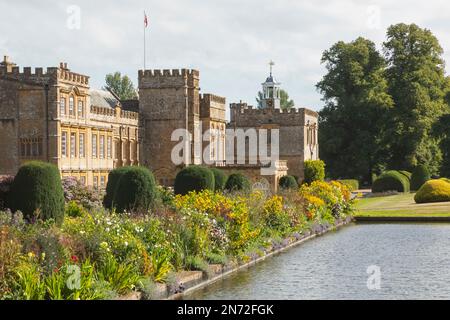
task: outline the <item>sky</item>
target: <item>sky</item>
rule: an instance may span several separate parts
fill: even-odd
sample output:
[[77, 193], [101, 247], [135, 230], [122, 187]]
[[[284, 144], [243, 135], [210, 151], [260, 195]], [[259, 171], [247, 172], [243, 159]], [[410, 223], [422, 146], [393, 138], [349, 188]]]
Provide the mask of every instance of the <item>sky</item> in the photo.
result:
[[430, 29], [438, 38], [444, 50], [444, 59], [450, 62], [450, 2], [435, 0], [421, 1], [361, 0], [323, 0], [319, 1], [283, 0], [139, 0], [91, 1], [42, 0], [36, 1], [14, 0], [0, 0], [0, 54], [10, 56], [12, 61], [20, 66], [43, 67], [58, 66], [61, 61], [66, 62], [72, 71], [90, 76], [91, 88], [102, 88], [106, 73], [118, 71], [129, 76], [137, 86], [138, 69], [143, 69], [144, 9], [148, 16], [149, 25], [146, 31], [146, 69], [192, 68], [199, 70], [201, 92], [215, 94], [226, 97], [228, 103], [244, 101], [255, 106], [255, 96], [269, 72], [268, 61], [274, 60], [274, 76], [294, 100], [296, 106], [319, 110], [324, 106], [315, 85], [326, 72], [320, 60], [323, 52], [338, 41], [351, 41], [361, 36], [371, 39], [381, 49], [388, 26], [397, 23], [415, 23], [422, 27]]

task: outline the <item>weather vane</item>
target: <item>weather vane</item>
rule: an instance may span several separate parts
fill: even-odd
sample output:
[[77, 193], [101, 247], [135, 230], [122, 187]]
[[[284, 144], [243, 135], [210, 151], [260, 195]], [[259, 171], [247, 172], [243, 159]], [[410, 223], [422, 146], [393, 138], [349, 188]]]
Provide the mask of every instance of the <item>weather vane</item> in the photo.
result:
[[270, 71], [270, 76], [272, 76], [272, 69], [275, 64], [276, 63], [272, 60], [269, 61]]

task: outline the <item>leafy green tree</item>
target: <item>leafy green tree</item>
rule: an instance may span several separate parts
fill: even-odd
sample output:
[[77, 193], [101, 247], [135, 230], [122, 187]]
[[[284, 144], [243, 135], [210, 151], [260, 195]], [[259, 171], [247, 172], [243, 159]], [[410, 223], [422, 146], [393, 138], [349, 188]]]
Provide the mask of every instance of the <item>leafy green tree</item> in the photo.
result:
[[[280, 108], [283, 110], [287, 110], [293, 108], [295, 104], [293, 100], [289, 98], [288, 92], [280, 88]], [[259, 91], [257, 96], [256, 99], [257, 105], [259, 109], [262, 109], [262, 101], [264, 98], [263, 96], [263, 92]]]
[[442, 153], [443, 159], [440, 168], [440, 175], [446, 177], [450, 177], [450, 114], [445, 114], [440, 117], [434, 124], [432, 128], [432, 135], [440, 141], [440, 149]]
[[136, 90], [130, 78], [126, 75], [122, 76], [120, 72], [116, 72], [112, 74], [107, 74], [105, 78], [106, 86], [107, 88], [111, 89], [114, 93], [118, 95], [121, 100], [133, 99], [137, 97]]
[[444, 62], [442, 56], [443, 50], [437, 39], [430, 30], [421, 28], [414, 24], [409, 25], [401, 23], [388, 28], [387, 35], [387, 40], [384, 44], [385, 57], [388, 64], [387, 75], [389, 86], [389, 91], [395, 103], [395, 108], [389, 113], [385, 143], [389, 151], [388, 165], [393, 168], [410, 169], [419, 164], [423, 164], [427, 166], [431, 174], [436, 174], [439, 170], [442, 158], [438, 140], [430, 134], [432, 126], [440, 116], [449, 111], [445, 99], [448, 92], [448, 82], [445, 77]]
[[377, 170], [380, 165], [384, 149], [380, 142], [383, 131], [383, 119], [382, 115], [392, 108], [393, 102], [388, 92], [388, 86], [385, 76], [385, 61], [382, 56], [377, 50], [374, 43], [361, 37], [352, 42], [348, 43], [340, 41], [324, 52], [321, 60], [328, 72], [317, 85], [317, 89], [323, 96], [323, 100], [326, 104], [319, 114], [319, 139], [321, 147], [321, 157], [327, 165], [328, 175], [334, 178], [354, 178], [369, 182], [371, 181], [372, 173]]

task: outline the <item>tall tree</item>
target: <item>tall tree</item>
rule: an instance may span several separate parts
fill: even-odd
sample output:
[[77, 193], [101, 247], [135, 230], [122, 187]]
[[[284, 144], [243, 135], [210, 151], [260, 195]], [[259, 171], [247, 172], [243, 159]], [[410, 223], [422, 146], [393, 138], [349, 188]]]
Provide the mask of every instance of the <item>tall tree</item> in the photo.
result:
[[[280, 109], [285, 110], [293, 108], [295, 104], [293, 100], [291, 99], [290, 98], [286, 90], [280, 89]], [[259, 91], [256, 100], [258, 108], [261, 109], [262, 107], [262, 101], [264, 98], [263, 96], [263, 92]]]
[[317, 85], [317, 89], [323, 96], [323, 100], [326, 104], [319, 114], [319, 136], [321, 157], [327, 164], [327, 171], [330, 176], [336, 178], [357, 178], [370, 182], [373, 173], [381, 162], [380, 158], [383, 148], [380, 142], [382, 134], [382, 115], [393, 106], [393, 102], [388, 92], [388, 86], [385, 76], [385, 61], [382, 56], [377, 50], [374, 43], [361, 37], [350, 43], [339, 42], [324, 52], [321, 61], [327, 69], [327, 73]]
[[435, 36], [429, 30], [421, 28], [414, 24], [397, 24], [388, 28], [387, 35], [387, 40], [384, 44], [384, 53], [388, 64], [387, 77], [389, 84], [389, 91], [395, 103], [395, 107], [392, 111], [388, 120], [388, 129], [385, 142], [389, 149], [389, 165], [393, 168], [410, 169], [418, 164], [424, 164], [429, 168], [430, 172], [435, 174], [438, 172], [442, 156], [439, 146], [439, 141], [430, 134], [431, 127], [438, 117], [449, 110], [445, 100], [445, 96], [449, 89], [445, 78], [444, 61], [442, 57], [443, 50]]
[[111, 89], [114, 93], [118, 95], [121, 100], [133, 99], [137, 97], [136, 91], [134, 86], [130, 78], [126, 75], [122, 76], [120, 72], [116, 72], [112, 74], [107, 74], [105, 78], [106, 87]]

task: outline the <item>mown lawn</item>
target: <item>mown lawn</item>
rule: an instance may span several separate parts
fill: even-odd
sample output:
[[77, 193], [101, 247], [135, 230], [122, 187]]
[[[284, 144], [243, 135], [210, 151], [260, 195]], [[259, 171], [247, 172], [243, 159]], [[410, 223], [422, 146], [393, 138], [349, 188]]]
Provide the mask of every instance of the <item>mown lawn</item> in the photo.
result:
[[428, 217], [450, 217], [450, 202], [423, 204], [416, 204], [414, 200], [414, 194], [412, 193], [398, 195], [359, 199], [357, 200], [355, 217], [417, 217], [421, 216]]

